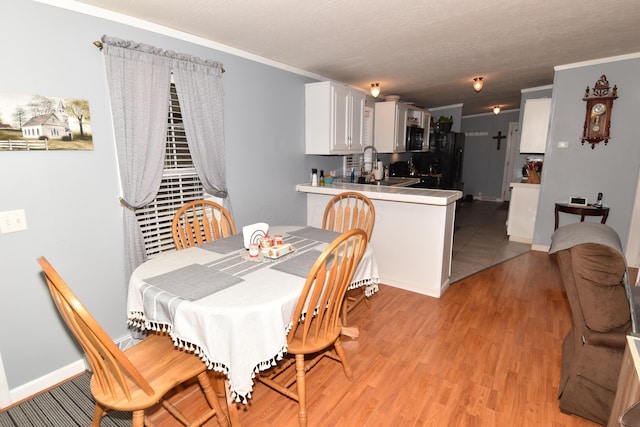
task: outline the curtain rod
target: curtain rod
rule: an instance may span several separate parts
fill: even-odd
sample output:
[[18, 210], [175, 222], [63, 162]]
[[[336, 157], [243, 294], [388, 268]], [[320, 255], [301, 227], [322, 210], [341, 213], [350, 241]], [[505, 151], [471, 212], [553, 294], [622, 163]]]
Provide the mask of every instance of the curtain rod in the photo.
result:
[[[103, 50], [103, 46], [104, 47], [102, 42], [98, 40], [97, 40], [92, 43], [92, 44], [98, 48], [101, 52]], [[222, 73], [225, 73], [225, 69], [222, 67], [220, 67]]]

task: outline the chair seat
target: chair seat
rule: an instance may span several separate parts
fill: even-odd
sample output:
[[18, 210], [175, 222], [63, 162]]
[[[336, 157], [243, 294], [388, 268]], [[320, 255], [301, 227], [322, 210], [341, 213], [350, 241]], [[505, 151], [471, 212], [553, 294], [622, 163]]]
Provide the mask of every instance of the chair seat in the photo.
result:
[[139, 343], [123, 352], [145, 378], [154, 390], [154, 394], [148, 395], [132, 381], [127, 378], [127, 383], [131, 391], [132, 399], [128, 400], [123, 392], [119, 392], [115, 400], [108, 389], [105, 394], [97, 382], [95, 376], [92, 376], [90, 383], [92, 393], [95, 399], [103, 405], [116, 410], [125, 411], [132, 411], [149, 407], [159, 402], [166, 393], [183, 382], [185, 378], [196, 377], [203, 369], [203, 361], [196, 355], [175, 349], [172, 339], [167, 335], [153, 335], [148, 337]]
[[305, 343], [303, 344], [302, 334], [298, 333], [292, 338], [288, 345], [288, 352], [295, 354], [313, 354], [325, 349], [329, 346], [333, 344], [340, 334], [342, 329], [342, 325], [340, 321], [338, 321], [338, 326], [327, 331], [320, 331], [324, 335], [316, 340], [315, 332], [312, 331], [307, 335]]

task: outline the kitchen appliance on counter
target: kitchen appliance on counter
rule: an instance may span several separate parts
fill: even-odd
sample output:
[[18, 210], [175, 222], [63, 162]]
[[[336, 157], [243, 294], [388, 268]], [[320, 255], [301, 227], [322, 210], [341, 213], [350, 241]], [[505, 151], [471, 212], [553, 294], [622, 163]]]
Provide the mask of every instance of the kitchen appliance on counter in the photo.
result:
[[[390, 177], [409, 177], [418, 178], [419, 182], [407, 185], [408, 187], [419, 188], [423, 188], [442, 189], [442, 174], [438, 172], [438, 159], [431, 153], [426, 152], [422, 153], [416, 153], [412, 154], [410, 162], [404, 161], [400, 161], [390, 164]], [[413, 175], [411, 172], [412, 168], [414, 171]]]
[[423, 151], [424, 135], [424, 129], [419, 127], [411, 126], [407, 126], [406, 135], [406, 147], [407, 151]]
[[409, 166], [407, 161], [397, 161], [389, 165], [389, 177], [406, 177], [410, 176]]

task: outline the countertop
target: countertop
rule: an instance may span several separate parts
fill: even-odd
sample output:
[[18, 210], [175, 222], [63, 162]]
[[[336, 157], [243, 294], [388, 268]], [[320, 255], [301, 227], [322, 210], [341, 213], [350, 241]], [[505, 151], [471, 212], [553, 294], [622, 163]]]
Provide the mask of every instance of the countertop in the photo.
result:
[[324, 186], [313, 186], [309, 183], [305, 183], [296, 185], [296, 191], [315, 194], [335, 195], [345, 191], [356, 191], [362, 193], [373, 200], [380, 200], [431, 205], [445, 206], [453, 203], [462, 197], [462, 192], [455, 190], [444, 190], [417, 188], [406, 187], [401, 185], [393, 185], [359, 184], [353, 183], [333, 182], [332, 184]]
[[515, 188], [515, 187], [524, 188], [539, 188], [541, 184], [537, 184], [525, 182], [511, 182], [510, 185], [510, 187]]

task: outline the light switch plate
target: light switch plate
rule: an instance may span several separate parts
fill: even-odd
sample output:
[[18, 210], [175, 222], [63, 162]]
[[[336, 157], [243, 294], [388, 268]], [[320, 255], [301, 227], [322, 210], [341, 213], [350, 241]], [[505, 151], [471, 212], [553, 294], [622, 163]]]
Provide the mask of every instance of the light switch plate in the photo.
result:
[[27, 228], [26, 217], [25, 212], [22, 208], [21, 210], [19, 210], [0, 212], [0, 233], [8, 233], [26, 230]]

